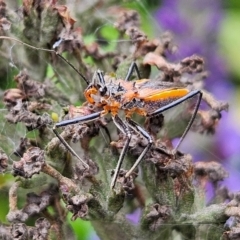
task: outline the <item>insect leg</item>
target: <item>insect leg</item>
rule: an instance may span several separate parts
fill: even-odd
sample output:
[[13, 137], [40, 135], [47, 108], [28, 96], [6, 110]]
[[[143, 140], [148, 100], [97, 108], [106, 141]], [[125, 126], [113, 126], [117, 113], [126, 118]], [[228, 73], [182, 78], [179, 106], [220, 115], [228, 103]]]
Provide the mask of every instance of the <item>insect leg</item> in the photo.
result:
[[141, 79], [140, 72], [136, 63], [137, 62], [132, 62], [128, 70], [128, 72], [125, 78], [125, 81], [129, 81], [131, 76], [132, 76], [134, 70], [134, 68], [137, 74], [138, 79]]
[[189, 122], [177, 145], [174, 150], [174, 153], [177, 153], [176, 152], [186, 135], [190, 129], [195, 119], [201, 102], [202, 96], [202, 92], [199, 90], [196, 90], [192, 91], [183, 97], [168, 104], [167, 105], [160, 108], [150, 114], [146, 115], [149, 117], [152, 117], [157, 115], [169, 109], [178, 105], [187, 100], [192, 98], [197, 95], [198, 95], [198, 97], [193, 113]]
[[113, 179], [112, 177], [111, 186], [110, 184], [111, 189], [113, 189], [116, 183], [117, 177], [119, 173], [123, 160], [128, 149], [131, 138], [132, 135], [128, 126], [116, 115], [112, 118], [114, 123], [117, 127], [127, 138], [127, 139], [122, 150], [119, 158], [118, 161], [117, 165], [115, 169]]
[[99, 112], [84, 116], [76, 118], [63, 121], [62, 121], [58, 123], [53, 126], [53, 131], [60, 141], [69, 151], [72, 155], [74, 155], [77, 159], [81, 161], [85, 168], [89, 169], [88, 163], [87, 165], [77, 154], [70, 146], [61, 136], [57, 131], [56, 129], [60, 127], [69, 125], [77, 123], [85, 123], [90, 122], [97, 119], [103, 114], [106, 113], [102, 111], [100, 112]]
[[150, 148], [153, 142], [152, 137], [141, 127], [135, 122], [129, 118], [126, 119], [129, 126], [131, 128], [135, 131], [140, 133], [141, 135], [147, 139], [148, 143], [147, 145], [138, 158], [134, 164], [131, 168], [126, 174], [126, 175], [124, 176], [129, 177], [135, 169], [140, 163]]

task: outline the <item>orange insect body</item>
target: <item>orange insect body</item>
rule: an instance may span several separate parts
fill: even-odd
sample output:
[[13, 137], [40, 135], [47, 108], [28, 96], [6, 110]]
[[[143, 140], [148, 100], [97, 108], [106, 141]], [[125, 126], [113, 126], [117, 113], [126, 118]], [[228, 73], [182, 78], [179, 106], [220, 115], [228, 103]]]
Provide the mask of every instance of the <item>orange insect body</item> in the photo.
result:
[[104, 86], [97, 84], [91, 85], [85, 90], [84, 94], [88, 102], [99, 108], [99, 107], [104, 109], [106, 113], [111, 113], [114, 117], [121, 110], [125, 111], [126, 117], [130, 117], [134, 113], [145, 116], [153, 112], [157, 109], [174, 101], [188, 94], [189, 90], [185, 88], [181, 87], [173, 87], [169, 84], [151, 80], [149, 79], [144, 79], [135, 81], [115, 80], [110, 80], [106, 81]]

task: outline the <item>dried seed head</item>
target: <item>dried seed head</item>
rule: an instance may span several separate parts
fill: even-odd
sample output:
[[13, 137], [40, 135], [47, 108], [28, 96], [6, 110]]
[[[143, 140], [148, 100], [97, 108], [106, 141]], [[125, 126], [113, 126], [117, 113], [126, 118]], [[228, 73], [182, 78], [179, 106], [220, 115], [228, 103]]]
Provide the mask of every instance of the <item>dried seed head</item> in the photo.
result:
[[30, 178], [33, 176], [31, 175], [38, 174], [41, 170], [42, 168], [45, 163], [44, 155], [44, 151], [37, 147], [32, 147], [28, 149], [26, 153], [24, 153], [22, 158], [18, 162], [14, 162], [13, 167], [13, 175], [16, 176], [21, 176], [25, 178]]
[[25, 153], [27, 149], [33, 146], [35, 146], [38, 144], [34, 141], [36, 140], [31, 140], [27, 138], [20, 138], [20, 141], [19, 146], [17, 146], [14, 152], [15, 155], [18, 156], [22, 157], [24, 153]]
[[14, 107], [16, 107], [16, 105], [21, 105], [23, 100], [27, 99], [26, 98], [25, 94], [19, 89], [11, 88], [13, 89], [10, 89], [4, 92], [4, 103], [8, 109], [9, 110]]
[[219, 181], [221, 181], [228, 177], [228, 173], [227, 172], [220, 163], [212, 161], [210, 162], [196, 162], [194, 165], [194, 170], [195, 178], [201, 178], [208, 177], [209, 181], [210, 181], [215, 184], [216, 183]]
[[25, 69], [19, 73], [14, 79], [17, 83], [17, 87], [22, 91], [27, 98], [33, 98], [37, 99], [41, 98], [45, 96], [45, 90], [46, 86], [45, 85], [33, 80], [29, 79], [29, 76], [26, 69]]
[[14, 210], [16, 211], [11, 211], [7, 214], [7, 218], [9, 222], [25, 222], [28, 218], [29, 217], [27, 213], [25, 213], [21, 210]]
[[88, 198], [86, 196], [82, 195], [76, 195], [72, 197], [68, 200], [67, 208], [69, 211], [73, 213], [73, 215], [71, 219], [72, 220], [74, 221], [75, 220], [78, 218], [82, 218], [86, 216], [88, 213], [88, 204], [87, 206]]
[[[128, 177], [126, 178], [125, 176], [127, 172], [127, 170], [121, 169], [119, 172], [116, 182], [116, 186], [118, 184], [120, 184], [120, 188], [121, 188], [128, 194], [133, 194], [133, 190], [135, 189], [134, 179], [137, 177], [137, 173], [135, 173], [135, 172]], [[111, 175], [115, 174], [114, 173], [114, 171], [112, 171]]]
[[5, 152], [1, 149], [0, 150], [0, 173], [4, 173], [6, 170], [8, 166], [8, 157]]
[[35, 227], [29, 231], [29, 234], [33, 240], [43, 240], [47, 239], [49, 230], [50, 230], [51, 225], [49, 221], [45, 218], [38, 218], [35, 223]]
[[15, 223], [14, 225], [13, 223], [11, 230], [11, 234], [14, 240], [28, 240], [28, 235], [27, 226], [23, 223]]
[[149, 230], [154, 231], [155, 231], [162, 227], [171, 217], [171, 210], [169, 206], [157, 204], [155, 204], [151, 206], [149, 210], [150, 210], [149, 213], [146, 214], [145, 219], [148, 223]]
[[194, 73], [198, 73], [203, 71], [204, 67], [204, 62], [203, 58], [202, 58], [198, 56], [194, 55], [190, 57], [188, 57], [184, 59], [180, 62], [181, 66], [181, 70], [180, 68], [181, 73], [185, 72], [190, 74]]
[[110, 11], [113, 14], [117, 15], [118, 18], [114, 25], [120, 32], [124, 32], [130, 28], [134, 27], [138, 28], [140, 25], [140, 20], [139, 15], [136, 10], [131, 10], [118, 7], [114, 7], [116, 8], [111, 8]]

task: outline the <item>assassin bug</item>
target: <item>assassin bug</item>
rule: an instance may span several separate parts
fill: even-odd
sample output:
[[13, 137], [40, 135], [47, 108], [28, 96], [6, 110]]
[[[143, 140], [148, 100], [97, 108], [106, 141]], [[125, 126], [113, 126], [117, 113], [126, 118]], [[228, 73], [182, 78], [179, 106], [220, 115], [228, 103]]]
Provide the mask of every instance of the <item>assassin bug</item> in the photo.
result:
[[[129, 177], [142, 160], [150, 148], [153, 142], [153, 140], [149, 133], [131, 119], [132, 114], [136, 113], [146, 117], [154, 117], [167, 110], [176, 106], [197, 95], [198, 97], [192, 116], [182, 136], [174, 150], [176, 152], [180, 144], [191, 127], [198, 111], [202, 96], [202, 92], [199, 90], [195, 90], [191, 91], [183, 87], [174, 87], [172, 83], [164, 83], [155, 81], [148, 79], [141, 79], [138, 68], [135, 62], [133, 61], [124, 80], [105, 80], [104, 76], [102, 71], [98, 70], [95, 73], [92, 80], [84, 92], [84, 95], [88, 103], [94, 106], [97, 111], [95, 113], [60, 122], [54, 125], [53, 131], [60, 140], [71, 152], [74, 155], [83, 162], [85, 167], [88, 167], [86, 163], [73, 151], [65, 140], [60, 136], [56, 130], [57, 128], [77, 123], [84, 123], [96, 120], [109, 113], [112, 115], [112, 119], [117, 128], [124, 134], [127, 139], [121, 152], [111, 183], [111, 189], [113, 189], [115, 185], [122, 163], [128, 149], [131, 139], [132, 131], [134, 131], [146, 138], [148, 143], [130, 170], [126, 173], [125, 177]], [[139, 80], [129, 81], [135, 69]], [[118, 114], [121, 109], [125, 114], [125, 120], [121, 119]], [[86, 82], [88, 81], [84, 78], [83, 78]]]
[[[139, 70], [135, 62], [132, 63], [124, 80], [120, 79], [114, 80], [105, 79], [102, 71], [97, 70], [94, 75], [91, 82], [90, 82], [66, 59], [59, 54], [54, 50], [39, 48], [31, 46], [16, 39], [3, 36], [0, 39], [6, 39], [13, 40], [33, 49], [46, 51], [54, 53], [62, 59], [72, 67], [88, 85], [84, 93], [84, 95], [88, 103], [95, 107], [96, 112], [88, 115], [62, 121], [54, 125], [53, 130], [54, 133], [70, 152], [80, 160], [85, 168], [89, 168], [88, 164], [85, 163], [59, 134], [56, 129], [68, 125], [78, 123], [86, 123], [96, 120], [109, 113], [112, 115], [113, 122], [117, 127], [127, 138], [120, 155], [111, 183], [111, 189], [113, 189], [115, 185], [122, 163], [128, 149], [131, 139], [132, 131], [134, 131], [146, 138], [148, 143], [130, 170], [126, 173], [125, 177], [129, 177], [142, 160], [151, 147], [153, 140], [149, 133], [131, 119], [132, 114], [136, 113], [143, 116], [151, 118], [156, 116], [167, 110], [172, 108], [196, 96], [198, 96], [196, 104], [189, 122], [173, 152], [175, 153], [191, 127], [198, 111], [202, 97], [202, 92], [199, 90], [190, 90], [184, 87], [177, 87], [171, 83], [156, 81], [148, 79], [141, 79]], [[138, 79], [134, 81], [129, 81], [135, 69]], [[125, 114], [125, 120], [123, 120], [117, 115], [121, 109]]]

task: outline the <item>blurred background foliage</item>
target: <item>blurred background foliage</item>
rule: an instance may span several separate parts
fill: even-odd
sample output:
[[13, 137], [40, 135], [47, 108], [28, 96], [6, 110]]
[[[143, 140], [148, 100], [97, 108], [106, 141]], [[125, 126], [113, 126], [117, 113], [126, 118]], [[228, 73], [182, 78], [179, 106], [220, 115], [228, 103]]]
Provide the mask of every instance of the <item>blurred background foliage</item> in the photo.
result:
[[[211, 14], [218, 14], [218, 20], [212, 23], [217, 28], [213, 28], [214, 32], [209, 33], [208, 29], [201, 28], [200, 36], [206, 41], [200, 41], [198, 46], [199, 52], [193, 52], [197, 54], [208, 54], [205, 56], [207, 62], [209, 61], [208, 57], [215, 55], [220, 65], [216, 64], [211, 64], [206, 66], [208, 71], [214, 73], [211, 77], [213, 79], [208, 87], [214, 91], [219, 99], [228, 101], [230, 105], [229, 113], [223, 113], [223, 118], [219, 125], [218, 131], [215, 136], [209, 137], [199, 137], [204, 140], [196, 141], [200, 144], [191, 146], [188, 141], [184, 144], [183, 149], [192, 154], [199, 160], [211, 160], [220, 161], [226, 168], [229, 172], [229, 177], [225, 183], [231, 191], [235, 191], [239, 190], [240, 171], [240, 109], [239, 105], [240, 101], [240, 7], [240, 1], [233, 0], [223, 1], [214, 0], [208, 1], [199, 1], [202, 5], [202, 9], [205, 9], [208, 15], [202, 14], [202, 19], [197, 19], [193, 18], [200, 12], [198, 8], [192, 8], [192, 12], [184, 12], [184, 4], [187, 4], [187, 0], [162, 1], [152, 0], [139, 0], [137, 1], [122, 1], [123, 5], [136, 9], [141, 14], [143, 30], [151, 37], [158, 36], [162, 30], [170, 30], [174, 31], [174, 27], [177, 22], [172, 21], [173, 29], [166, 29], [158, 14], [163, 7], [169, 10], [169, 16], [173, 21], [181, 12], [181, 17], [195, 30], [191, 31], [194, 35], [196, 29], [201, 25], [199, 21], [206, 21], [205, 17], [211, 17]], [[78, 239], [97, 239], [90, 224], [79, 219], [74, 222], [70, 221], [74, 230], [79, 235]], [[5, 207], [1, 207], [0, 216], [1, 222], [6, 222], [5, 216], [8, 210], [7, 192], [2, 187], [1, 192], [0, 205]], [[12, 78], [16, 74], [16, 70], [7, 68], [5, 77], [7, 76], [7, 81], [0, 81], [0, 88], [5, 89], [10, 88], [12, 83]], [[108, 39], [115, 39], [117, 33], [110, 27], [103, 28], [101, 34]], [[181, 32], [182, 38], [178, 38], [177, 31], [174, 38], [179, 46], [181, 46], [181, 40], [189, 38], [198, 41], [197, 36], [189, 36], [187, 33]], [[5, 2], [13, 9], [17, 9], [21, 5], [21, 1], [13, 1], [9, 0]], [[0, 186], [4, 186], [10, 177], [7, 175], [0, 177]], [[64, 4], [73, 6], [79, 1], [69, 0]], [[89, 41], [97, 36], [89, 34], [85, 41]], [[107, 48], [114, 48], [113, 44]], [[4, 129], [4, 123], [0, 127]], [[211, 138], [211, 142], [209, 145], [209, 138]], [[209, 200], [212, 194], [209, 193]], [[219, 67], [225, 69], [215, 69]], [[61, 4], [65, 1], [59, 1]], [[1, 122], [4, 122], [1, 116]], [[203, 50], [207, 49], [207, 53]], [[207, 79], [206, 85], [209, 83]], [[1, 108], [5, 107], [2, 104]]]
[[239, 65], [240, 57], [238, 49], [240, 49], [240, 33], [238, 30], [240, 27], [240, 3], [237, 1], [232, 0], [227, 2], [223, 1], [224, 3], [223, 4], [224, 16], [222, 20], [222, 23], [220, 27], [219, 38], [218, 38], [220, 45], [221, 46], [220, 51], [225, 58], [226, 63], [229, 71], [230, 81], [234, 82], [233, 83], [239, 87], [240, 83], [240, 70]]

